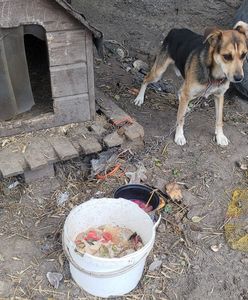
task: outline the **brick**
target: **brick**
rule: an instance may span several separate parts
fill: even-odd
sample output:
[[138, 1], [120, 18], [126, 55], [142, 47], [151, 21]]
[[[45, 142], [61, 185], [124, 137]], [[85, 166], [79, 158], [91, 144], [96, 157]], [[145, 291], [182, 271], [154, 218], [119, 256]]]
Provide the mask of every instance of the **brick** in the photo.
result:
[[55, 176], [54, 169], [54, 168], [53, 164], [49, 164], [37, 170], [28, 170], [24, 172], [24, 178], [26, 183], [28, 184], [36, 181], [37, 180], [43, 179], [46, 178], [51, 178]]
[[115, 132], [114, 132], [110, 134], [105, 137], [104, 138], [103, 140], [105, 144], [109, 147], [113, 147], [118, 146], [122, 144], [124, 140], [123, 137], [118, 134], [116, 130]]
[[105, 134], [107, 132], [105, 128], [102, 128], [104, 127], [98, 124], [94, 123], [94, 124], [90, 126], [90, 128], [96, 135], [101, 136]]
[[55, 151], [61, 160], [68, 160], [79, 156], [78, 152], [67, 138], [63, 137], [54, 136], [49, 139]]
[[6, 178], [18, 175], [23, 173], [25, 168], [27, 167], [23, 154], [20, 152], [14, 147], [12, 148], [6, 148], [1, 151], [0, 152], [0, 172], [4, 178]]
[[101, 145], [97, 140], [97, 139], [93, 137], [91, 137], [84, 139], [85, 138], [80, 138], [78, 141], [83, 151], [86, 155], [99, 152], [102, 150], [102, 146]]
[[4, 178], [15, 176], [23, 173], [24, 172], [22, 167], [20, 163], [17, 161], [11, 159], [11, 154], [8, 160], [9, 161], [2, 162], [1, 160], [0, 165], [0, 170]]
[[29, 145], [24, 154], [25, 158], [27, 164], [31, 170], [36, 170], [43, 167], [43, 166], [47, 165], [47, 161], [44, 156], [41, 152], [37, 146], [33, 144]]
[[32, 143], [35, 143], [36, 147], [41, 151], [48, 162], [49, 163], [57, 162], [58, 161], [58, 157], [55, 152], [54, 148], [52, 146], [48, 141], [43, 138], [39, 138], [35, 137], [32, 141]]
[[144, 138], [144, 130], [142, 126], [136, 122], [131, 125], [127, 126], [124, 127], [125, 130], [124, 133], [127, 138], [128, 139], [132, 141], [133, 141], [139, 138]]

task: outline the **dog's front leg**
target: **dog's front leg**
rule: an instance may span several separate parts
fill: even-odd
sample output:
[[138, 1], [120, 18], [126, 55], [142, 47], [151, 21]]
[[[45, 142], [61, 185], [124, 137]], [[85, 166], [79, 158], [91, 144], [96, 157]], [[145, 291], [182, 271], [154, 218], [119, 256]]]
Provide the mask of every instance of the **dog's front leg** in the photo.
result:
[[226, 136], [224, 135], [223, 130], [223, 113], [224, 99], [224, 95], [222, 94], [218, 95], [214, 95], [215, 103], [216, 117], [216, 121], [215, 132], [217, 144], [221, 146], [227, 146], [229, 141], [228, 140]]
[[190, 99], [188, 90], [185, 84], [184, 84], [181, 90], [179, 97], [179, 106], [177, 114], [177, 124], [175, 138], [175, 143], [182, 146], [186, 144], [186, 140], [184, 136], [184, 132], [183, 127], [184, 127], [185, 115], [187, 111], [188, 106]]

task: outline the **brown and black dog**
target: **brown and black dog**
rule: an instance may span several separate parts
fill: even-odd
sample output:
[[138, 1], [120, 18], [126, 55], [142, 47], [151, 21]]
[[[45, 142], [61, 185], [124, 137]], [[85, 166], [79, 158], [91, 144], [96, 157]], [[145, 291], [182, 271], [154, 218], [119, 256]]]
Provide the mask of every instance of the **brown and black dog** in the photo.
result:
[[189, 101], [197, 97], [213, 95], [215, 100], [216, 118], [215, 134], [218, 145], [224, 146], [228, 145], [228, 140], [223, 131], [223, 110], [224, 94], [229, 87], [230, 82], [241, 82], [244, 76], [243, 69], [243, 63], [247, 53], [248, 24], [239, 21], [232, 30], [223, 30], [215, 28], [210, 29], [206, 29], [204, 36], [199, 35], [187, 29], [172, 29], [166, 37], [158, 54], [154, 64], [144, 80], [139, 93], [134, 101], [137, 106], [143, 105], [145, 91], [148, 84], [159, 80], [170, 64], [174, 64], [176, 73], [182, 75], [184, 82], [179, 93], [179, 104], [175, 137], [175, 142], [179, 145], [184, 145], [186, 141], [183, 128], [185, 115], [188, 107]]

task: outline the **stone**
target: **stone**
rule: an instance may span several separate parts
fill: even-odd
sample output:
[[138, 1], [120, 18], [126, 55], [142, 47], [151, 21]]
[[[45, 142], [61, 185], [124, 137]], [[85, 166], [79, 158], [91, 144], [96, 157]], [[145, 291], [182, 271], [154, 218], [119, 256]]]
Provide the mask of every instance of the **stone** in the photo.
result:
[[54, 169], [54, 168], [53, 164], [49, 164], [37, 170], [28, 170], [24, 172], [24, 178], [26, 183], [29, 184], [41, 179], [46, 178], [50, 178], [55, 176]]
[[124, 141], [123, 137], [118, 134], [116, 130], [115, 132], [114, 132], [110, 134], [105, 137], [104, 138], [103, 140], [105, 144], [109, 147], [111, 147], [120, 146], [123, 142]]
[[125, 136], [130, 140], [133, 141], [139, 138], [143, 139], [144, 137], [144, 130], [142, 126], [136, 122], [133, 123], [133, 124], [126, 126], [124, 126], [125, 131], [124, 132]]
[[101, 151], [102, 150], [102, 146], [101, 145], [97, 140], [97, 139], [93, 137], [91, 137], [84, 139], [85, 138], [80, 138], [78, 141], [85, 155], [96, 153]]
[[161, 267], [162, 264], [162, 260], [156, 259], [155, 259], [150, 265], [148, 269], [148, 272], [153, 272], [157, 270]]
[[149, 68], [148, 64], [141, 60], [135, 60], [133, 63], [133, 67], [138, 71], [143, 71], [148, 72]]

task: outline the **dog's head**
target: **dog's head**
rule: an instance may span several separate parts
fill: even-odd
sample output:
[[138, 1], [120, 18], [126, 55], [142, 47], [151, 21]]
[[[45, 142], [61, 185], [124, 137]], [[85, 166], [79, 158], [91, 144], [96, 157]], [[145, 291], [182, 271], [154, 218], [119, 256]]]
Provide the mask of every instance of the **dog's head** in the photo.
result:
[[206, 29], [205, 34], [205, 43], [208, 42], [210, 46], [211, 55], [214, 62], [216, 64], [220, 67], [222, 71], [229, 81], [234, 82], [238, 82], [242, 81], [244, 76], [243, 67], [244, 60], [248, 51], [247, 47], [248, 31], [248, 24], [242, 21], [239, 21], [232, 30], [221, 30], [216, 28]]

